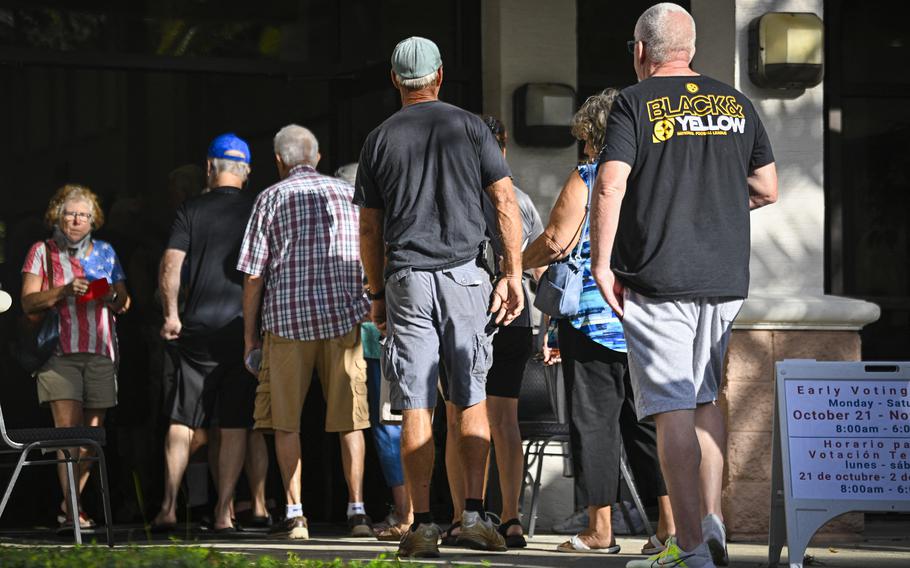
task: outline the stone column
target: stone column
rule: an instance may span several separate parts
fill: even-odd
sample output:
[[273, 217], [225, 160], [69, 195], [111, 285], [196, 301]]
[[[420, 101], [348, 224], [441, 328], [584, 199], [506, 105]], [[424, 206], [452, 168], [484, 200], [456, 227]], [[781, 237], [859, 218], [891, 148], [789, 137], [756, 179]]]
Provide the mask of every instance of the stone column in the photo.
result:
[[[725, 389], [720, 402], [726, 410], [729, 430], [723, 506], [729, 534], [734, 539], [767, 538], [770, 504], [771, 422], [773, 407], [774, 362], [786, 359], [857, 360], [861, 357], [859, 330], [879, 317], [879, 309], [873, 303], [824, 295], [824, 200], [823, 85], [800, 91], [759, 89], [748, 78], [748, 23], [767, 12], [813, 12], [823, 17], [823, 0], [692, 0], [692, 11], [699, 32], [694, 69], [734, 85], [754, 102], [774, 148], [779, 179], [779, 203], [752, 213], [751, 294], [736, 322], [729, 350]], [[827, 539], [862, 531], [862, 514], [850, 514], [823, 528]]]

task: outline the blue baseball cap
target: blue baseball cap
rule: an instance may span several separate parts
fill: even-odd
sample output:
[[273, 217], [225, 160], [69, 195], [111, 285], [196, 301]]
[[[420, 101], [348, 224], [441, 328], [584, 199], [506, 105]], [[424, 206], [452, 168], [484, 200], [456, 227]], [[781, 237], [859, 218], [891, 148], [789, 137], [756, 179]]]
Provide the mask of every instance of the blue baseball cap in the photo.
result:
[[233, 133], [225, 133], [215, 138], [211, 143], [208, 149], [208, 157], [238, 161], [248, 164], [250, 163], [250, 151], [246, 142]]
[[401, 41], [396, 45], [391, 58], [392, 70], [402, 79], [414, 79], [423, 77], [434, 73], [442, 66], [442, 62], [439, 50], [435, 43], [428, 39], [414, 36]]

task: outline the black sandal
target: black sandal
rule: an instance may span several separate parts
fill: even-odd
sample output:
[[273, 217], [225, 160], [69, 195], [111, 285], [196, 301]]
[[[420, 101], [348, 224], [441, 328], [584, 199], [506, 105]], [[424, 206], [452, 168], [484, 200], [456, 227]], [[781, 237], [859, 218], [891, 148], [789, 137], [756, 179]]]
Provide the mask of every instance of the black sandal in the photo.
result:
[[441, 538], [441, 546], [456, 546], [458, 537], [458, 535], [453, 535], [452, 532], [455, 529], [460, 529], [461, 525], [460, 521], [456, 521], [450, 525], [448, 529], [442, 533]]
[[499, 525], [498, 530], [503, 537], [504, 537], [507, 548], [524, 548], [527, 546], [527, 542], [523, 534], [515, 535], [508, 535], [508, 529], [512, 526], [517, 526], [522, 527], [521, 523], [517, 518], [513, 518]]

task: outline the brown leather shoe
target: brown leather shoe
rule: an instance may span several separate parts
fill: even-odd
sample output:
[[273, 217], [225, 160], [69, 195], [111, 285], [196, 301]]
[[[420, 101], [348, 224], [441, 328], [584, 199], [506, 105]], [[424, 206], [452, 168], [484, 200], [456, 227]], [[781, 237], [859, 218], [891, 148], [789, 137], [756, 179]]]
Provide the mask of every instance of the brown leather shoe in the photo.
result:
[[309, 539], [307, 519], [303, 516], [286, 519], [273, 525], [269, 532], [269, 538], [297, 540], [305, 540]]
[[439, 551], [438, 544], [440, 533], [438, 526], [434, 524], [420, 524], [415, 531], [409, 530], [400, 540], [397, 556], [401, 558], [436, 558], [440, 556]]

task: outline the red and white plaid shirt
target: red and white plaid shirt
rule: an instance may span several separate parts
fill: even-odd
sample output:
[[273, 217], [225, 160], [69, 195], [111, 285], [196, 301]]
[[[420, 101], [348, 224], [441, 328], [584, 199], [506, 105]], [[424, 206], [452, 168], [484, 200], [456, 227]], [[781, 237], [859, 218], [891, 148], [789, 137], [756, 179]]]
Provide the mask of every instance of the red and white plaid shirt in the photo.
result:
[[261, 318], [261, 328], [284, 338], [302, 340], [326, 339], [344, 335], [365, 318], [369, 310], [369, 302], [364, 292], [362, 267], [359, 254], [359, 210], [351, 203], [354, 187], [342, 180], [322, 175], [309, 166], [295, 166], [287, 178], [263, 191], [256, 200], [240, 251], [237, 270], [253, 276], [265, 276], [265, 287]]

